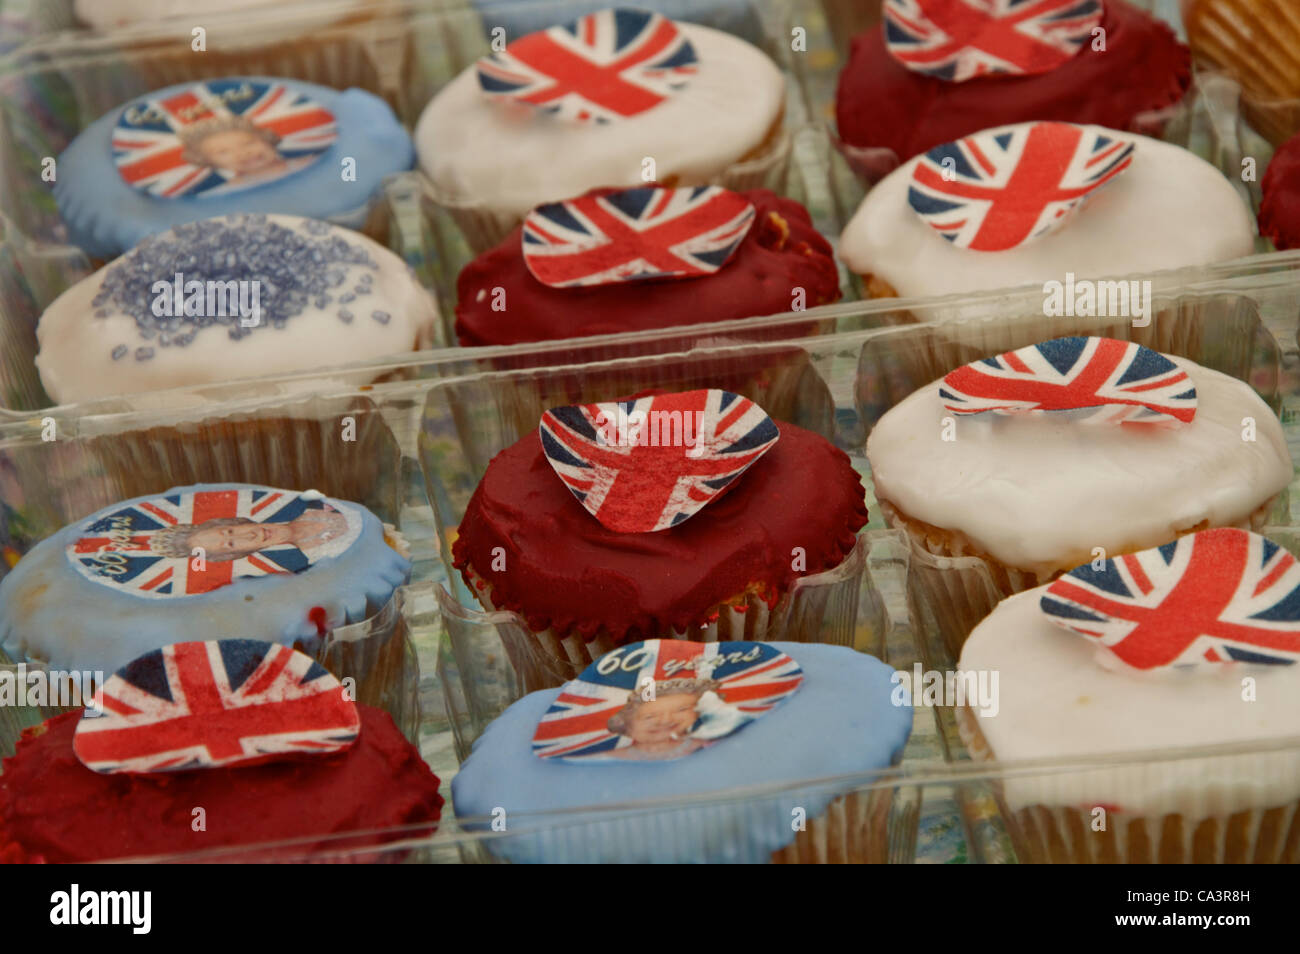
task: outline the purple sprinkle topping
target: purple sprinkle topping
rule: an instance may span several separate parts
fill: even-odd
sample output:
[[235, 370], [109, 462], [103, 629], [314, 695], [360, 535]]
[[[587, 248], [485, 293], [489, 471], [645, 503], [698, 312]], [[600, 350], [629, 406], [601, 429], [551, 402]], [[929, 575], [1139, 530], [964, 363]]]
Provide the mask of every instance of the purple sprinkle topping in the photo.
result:
[[[348, 241], [326, 223], [309, 220], [298, 229], [271, 223], [264, 214], [229, 214], [219, 219], [185, 224], [145, 240], [107, 271], [93, 302], [98, 318], [120, 309], [134, 320], [140, 339], [166, 347], [186, 346], [206, 327], [223, 327], [231, 339], [240, 340], [261, 327], [281, 328], [311, 305], [323, 310], [334, 300], [330, 290], [346, 283], [352, 269], [368, 269], [356, 278], [358, 293], [373, 291], [371, 273], [379, 268], [366, 249]], [[201, 281], [205, 287], [203, 315], [185, 315], [186, 283]], [[182, 314], [155, 316], [154, 302], [167, 295], [164, 310], [175, 310], [174, 282], [177, 272], [182, 275]], [[256, 326], [241, 327], [241, 307], [252, 308], [251, 282], [257, 282], [257, 302], [263, 320]], [[154, 357], [154, 348], [137, 348], [137, 361]], [[113, 350], [115, 361], [127, 352], [125, 344]], [[156, 282], [166, 282], [166, 291], [154, 292]], [[339, 295], [340, 303], [353, 299]]]
[[119, 360], [127, 354], [129, 349], [126, 345], [122, 344], [115, 347], [111, 354], [113, 361]]
[[354, 315], [349, 309], [340, 309], [338, 312], [339, 319], [346, 323], [352, 322]]
[[391, 320], [391, 316], [387, 311], [377, 310], [372, 313], [372, 318], [379, 323], [386, 325]]
[[338, 301], [343, 304], [352, 303], [355, 299], [357, 295], [348, 292], [339, 296]]
[[102, 308], [98, 308], [94, 313], [95, 318], [103, 318], [107, 317], [110, 313], [108, 309]]

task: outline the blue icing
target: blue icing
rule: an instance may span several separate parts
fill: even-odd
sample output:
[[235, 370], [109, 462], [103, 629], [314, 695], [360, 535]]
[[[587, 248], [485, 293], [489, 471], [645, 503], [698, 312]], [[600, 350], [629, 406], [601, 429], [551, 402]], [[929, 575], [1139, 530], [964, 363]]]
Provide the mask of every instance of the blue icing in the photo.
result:
[[[272, 222], [263, 214], [233, 214], [219, 218], [186, 223], [160, 235], [146, 238], [119, 260], [107, 267], [96, 299], [106, 312], [121, 312], [132, 318], [142, 339], [154, 340], [162, 347], [185, 347], [205, 328], [238, 340], [267, 329], [281, 328], [310, 305], [323, 310], [333, 299], [326, 290], [343, 282], [348, 269], [375, 269], [379, 267], [362, 243], [349, 241], [339, 231], [315, 220], [305, 220], [296, 228]], [[187, 310], [189, 283], [203, 283], [203, 306]], [[255, 304], [261, 320], [256, 324], [246, 323], [241, 316]], [[138, 348], [134, 359], [143, 360], [154, 357], [154, 348]], [[175, 275], [181, 275], [181, 301], [175, 301]], [[112, 352], [114, 359], [126, 354], [119, 343]], [[371, 281], [370, 271], [362, 271], [362, 277]], [[168, 287], [155, 289], [160, 281]]]
[[[331, 626], [360, 621], [376, 606], [383, 605], [409, 576], [410, 563], [385, 542], [382, 522], [362, 506], [339, 500], [335, 506], [348, 509], [359, 522], [359, 534], [341, 553], [316, 557], [303, 571], [234, 578], [229, 584], [205, 593], [147, 598], [123, 585], [101, 582], [71, 562], [64, 548], [92, 532], [111, 532], [111, 516], [133, 505], [198, 491], [266, 489], [244, 483], [187, 486], [124, 501], [68, 526], [33, 547], [0, 582], [0, 648], [13, 659], [44, 659], [54, 667], [112, 673], [137, 657], [177, 641], [235, 638], [275, 641], [289, 646], [298, 640], [311, 652], [319, 648], [320, 636], [308, 613], [320, 606]], [[297, 551], [267, 550], [258, 554], [281, 560]]]
[[518, 863], [613, 862], [681, 863], [762, 862], [794, 839], [791, 810], [802, 806], [810, 819], [819, 816], [837, 793], [830, 789], [795, 791], [778, 796], [703, 804], [637, 817], [609, 818], [530, 832], [520, 815], [704, 794], [729, 788], [868, 773], [888, 766], [900, 758], [912, 727], [912, 708], [892, 704], [892, 668], [874, 658], [839, 646], [779, 642], [770, 644], [791, 656], [804, 670], [803, 686], [775, 709], [708, 748], [673, 761], [581, 763], [539, 758], [530, 750], [534, 731], [560, 690], [537, 691], [516, 702], [488, 726], [452, 782], [454, 808], [459, 818], [490, 817], [494, 809], [504, 808], [508, 833], [514, 816], [520, 833], [489, 839], [485, 844], [495, 853]]
[[[335, 115], [338, 137], [312, 164], [275, 181], [222, 195], [156, 199], [126, 183], [114, 165], [111, 140], [122, 110], [117, 108], [89, 125], [58, 158], [54, 195], [72, 241], [96, 258], [113, 258], [148, 236], [186, 222], [239, 212], [253, 211], [299, 215], [319, 219], [349, 219], [348, 224], [361, 225], [365, 207], [386, 175], [410, 169], [415, 152], [409, 135], [383, 100], [360, 89], [339, 90], [293, 80], [251, 77], [257, 81], [280, 83], [292, 91], [304, 93]], [[356, 182], [342, 180], [342, 157], [355, 158]], [[194, 83], [184, 83], [149, 94], [152, 99], [191, 88]]]
[[512, 42], [527, 34], [566, 23], [582, 16], [620, 5], [657, 12], [673, 20], [697, 23], [731, 33], [756, 44], [764, 43], [765, 35], [758, 9], [759, 0], [638, 0], [634, 3], [613, 3], [603, 0], [472, 0], [488, 31], [498, 26], [505, 28], [507, 42]]

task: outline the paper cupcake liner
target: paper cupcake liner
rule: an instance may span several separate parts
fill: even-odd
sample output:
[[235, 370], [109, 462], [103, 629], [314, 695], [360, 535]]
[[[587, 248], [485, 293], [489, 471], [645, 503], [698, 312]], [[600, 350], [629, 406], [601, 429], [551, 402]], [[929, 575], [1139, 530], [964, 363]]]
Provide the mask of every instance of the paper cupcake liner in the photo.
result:
[[[867, 542], [860, 536], [853, 550], [840, 564], [829, 570], [797, 580], [771, 604], [751, 589], [705, 612], [706, 622], [684, 629], [667, 629], [641, 638], [672, 638], [704, 643], [732, 641], [779, 641], [829, 643], [853, 646], [861, 578], [866, 564]], [[546, 688], [556, 688], [575, 677], [600, 657], [623, 643], [602, 633], [589, 640], [578, 634], [560, 635], [554, 629], [530, 630], [516, 614], [510, 613], [515, 622], [497, 628], [515, 671], [521, 694]], [[464, 574], [478, 601], [489, 612], [507, 612], [493, 600], [493, 586], [470, 567]]]
[[837, 49], [843, 52], [847, 51], [850, 40], [862, 33], [879, 25], [881, 20], [880, 3], [866, 0], [821, 0], [821, 5], [830, 35]]
[[[969, 632], [1006, 597], [1045, 584], [1061, 573], [1043, 577], [1032, 571], [1007, 565], [981, 550], [960, 532], [941, 529], [913, 519], [886, 500], [878, 498], [878, 506], [888, 525], [905, 533], [913, 550], [907, 582], [915, 600], [932, 612], [935, 627], [953, 660], [958, 659]], [[1280, 495], [1275, 495], [1256, 508], [1246, 519], [1230, 526], [1257, 532], [1262, 532]], [[1209, 528], [1208, 522], [1175, 532], [1180, 536]], [[1150, 541], [1132, 549], [1163, 545], [1168, 539]]]
[[[1020, 863], [1193, 864], [1300, 863], [1300, 802], [1236, 811], [1215, 810], [1207, 805], [1205, 811], [1140, 815], [1114, 810], [1107, 812], [1105, 830], [1095, 831], [1092, 809], [1068, 806], [1037, 804], [1012, 810], [1007, 803], [1002, 782], [994, 782], [994, 796]], [[968, 706], [955, 709], [958, 730], [974, 761], [992, 761], [995, 757]]]
[[[450, 217], [472, 257], [477, 256], [501, 243], [522, 221], [522, 217], [513, 212], [494, 209], [483, 199], [458, 196], [438, 187], [427, 176], [423, 176], [423, 205], [429, 226], [435, 235], [446, 235], [442, 224], [445, 217]], [[734, 191], [767, 188], [779, 193], [784, 190], [794, 139], [788, 130], [781, 129], [757, 156], [737, 161], [706, 181]], [[666, 186], [685, 185], [673, 177], [667, 177], [660, 183]]]
[[806, 830], [799, 833], [792, 844], [772, 854], [772, 862], [778, 864], [884, 864], [890, 861], [890, 816], [894, 793], [891, 787], [842, 796], [831, 803], [822, 815], [809, 820]]
[[1300, 12], [1290, 0], [1197, 0], [1185, 15], [1189, 43], [1197, 59], [1222, 69], [1238, 81], [1243, 89], [1242, 108], [1251, 124], [1277, 146], [1300, 128]]

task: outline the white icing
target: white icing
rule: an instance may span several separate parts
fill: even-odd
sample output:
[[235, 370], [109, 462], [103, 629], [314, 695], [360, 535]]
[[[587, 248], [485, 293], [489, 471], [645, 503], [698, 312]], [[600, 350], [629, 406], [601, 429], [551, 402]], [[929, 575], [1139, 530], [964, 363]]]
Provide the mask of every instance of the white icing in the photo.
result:
[[[361, 275], [370, 273], [373, 290], [349, 306], [355, 318], [348, 324], [339, 319], [337, 300], [320, 309], [310, 302], [281, 327], [259, 327], [240, 340], [232, 339], [222, 327], [204, 327], [188, 345], [163, 347], [156, 341], [141, 339], [133, 317], [115, 308], [105, 317], [95, 317], [97, 307], [92, 303], [112, 268], [133, 256], [131, 251], [62, 293], [42, 315], [37, 330], [39, 351], [35, 362], [48, 395], [60, 404], [123, 394], [226, 382], [334, 366], [413, 351], [429, 336], [437, 316], [436, 304], [398, 256], [360, 233], [315, 222], [325, 239], [335, 236], [367, 250], [377, 270], [358, 265], [341, 266], [347, 275], [343, 288], [356, 283]], [[113, 361], [111, 354], [123, 341], [131, 346], [154, 346], [150, 360], [135, 360], [132, 353]], [[299, 230], [310, 221], [294, 216], [270, 215], [269, 223]], [[369, 316], [376, 309], [391, 316], [384, 325]], [[160, 274], [149, 279], [171, 281], [173, 276]]]
[[[176, 35], [189, 38], [193, 27], [202, 26], [207, 30], [208, 49], [218, 53], [222, 48], [243, 49], [305, 36], [314, 30], [326, 27], [350, 15], [357, 8], [372, 4], [376, 0], [328, 0], [309, 3], [286, 3], [282, 0], [75, 0], [74, 11], [77, 20], [91, 29], [106, 31], [140, 27], [167, 32], [168, 21], [183, 19], [189, 22], [176, 24]], [[241, 13], [258, 17], [254, 30], [246, 20], [238, 19]], [[209, 16], [215, 18], [208, 22], [194, 19]]]
[[[1141, 673], [1104, 667], [1093, 660], [1096, 648], [1083, 637], [1065, 631], [1048, 621], [1038, 610], [1044, 586], [1007, 598], [973, 630], [961, 653], [961, 670], [998, 672], [997, 712], [972, 707], [981, 732], [997, 760], [1070, 759], [1108, 753], [1130, 753], [1300, 736], [1300, 665], [1258, 666], [1226, 664], [1205, 670]], [[1004, 796], [1012, 812], [1031, 805], [1090, 807], [1100, 804], [1143, 815], [1180, 812], [1192, 818], [1285, 804], [1300, 796], [1300, 748], [1287, 751], [1232, 757], [1139, 761], [1128, 766], [1033, 775], [1013, 774], [1003, 781]], [[1243, 678], [1254, 678], [1255, 701], [1243, 700]]]
[[785, 96], [784, 78], [773, 62], [757, 48], [729, 34], [692, 24], [678, 23], [695, 48], [701, 64], [685, 88], [644, 113], [605, 125], [581, 124], [541, 113], [528, 106], [492, 102], [481, 93], [475, 68], [470, 67], [444, 88], [424, 111], [416, 127], [415, 138], [421, 165], [440, 195], [454, 202], [481, 202], [496, 211], [521, 217], [538, 204], [570, 198], [598, 186], [643, 186], [643, 159], [652, 157], [659, 180], [676, 176], [680, 185], [701, 184], [762, 144], [781, 115]]
[[1224, 261], [1252, 254], [1255, 235], [1249, 212], [1229, 182], [1214, 167], [1182, 148], [1143, 136], [1131, 136], [1137, 143], [1131, 167], [1088, 199], [1059, 231], [1009, 251], [982, 252], [956, 248], [918, 217], [906, 200], [913, 170], [920, 157], [913, 157], [871, 189], [842, 234], [839, 254], [853, 272], [883, 279], [903, 297], [943, 295], [1064, 279], [1066, 272], [1093, 277], [1144, 272]]
[[[980, 549], [1008, 566], [1046, 575], [1091, 561], [1093, 548], [1102, 546], [1108, 555], [1160, 545], [1206, 520], [1212, 526], [1245, 525], [1251, 513], [1288, 485], [1294, 472], [1280, 423], [1268, 406], [1243, 382], [1175, 356], [1169, 356], [1192, 377], [1200, 404], [1194, 421], [1182, 427], [1085, 425], [1055, 416], [953, 415], [942, 406], [938, 380], [916, 391], [882, 416], [866, 443], [878, 499], [887, 500], [907, 516], [944, 529], [960, 531]], [[1255, 419], [1256, 440], [1242, 440], [1244, 417]], [[942, 440], [943, 418], [955, 420], [955, 441]]]

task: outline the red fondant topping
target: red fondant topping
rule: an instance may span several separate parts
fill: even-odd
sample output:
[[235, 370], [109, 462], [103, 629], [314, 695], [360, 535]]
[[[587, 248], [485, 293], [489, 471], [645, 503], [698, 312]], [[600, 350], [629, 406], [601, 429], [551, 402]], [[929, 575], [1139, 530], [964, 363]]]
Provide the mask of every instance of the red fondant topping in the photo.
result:
[[[696, 324], [787, 312], [793, 307], [793, 288], [804, 288], [806, 308], [839, 300], [839, 278], [831, 247], [814, 228], [803, 206], [764, 189], [740, 193], [756, 207], [754, 224], [725, 267], [713, 275], [689, 279], [647, 281], [590, 287], [552, 288], [535, 279], [524, 261], [519, 228], [463, 269], [457, 281], [456, 333], [462, 346], [502, 345]], [[505, 311], [493, 310], [497, 286], [505, 291]]]
[[1280, 251], [1300, 247], [1300, 134], [1286, 141], [1275, 153], [1262, 180], [1262, 202], [1258, 218], [1260, 234], [1270, 238]]
[[[345, 752], [328, 758], [147, 776], [97, 774], [78, 762], [71, 742], [82, 711], [66, 713], [25, 734], [0, 776], [0, 860], [70, 863], [195, 851], [437, 821], [443, 801], [438, 792], [439, 781], [384, 711], [361, 705], [361, 738]], [[193, 831], [193, 807], [203, 807], [206, 831]], [[312, 845], [302, 845], [293, 852], [311, 851]]]
[[854, 38], [849, 63], [840, 76], [836, 102], [838, 134], [851, 147], [891, 149], [900, 161], [983, 129], [1036, 120], [1053, 120], [1131, 130], [1138, 115], [1170, 106], [1180, 101], [1191, 81], [1190, 54], [1164, 23], [1119, 0], [1107, 0], [1102, 24], [1106, 37], [1106, 52], [1094, 51], [1090, 43], [1057, 69], [1037, 75], [980, 77], [956, 84], [909, 70], [887, 52], [880, 27]]
[[[552, 471], [535, 430], [495, 457], [470, 502], [453, 547], [454, 564], [463, 571], [469, 566], [492, 585], [493, 604], [522, 614], [530, 627], [593, 637], [600, 630], [621, 643], [648, 638], [666, 629], [700, 625], [717, 606], [752, 588], [786, 590], [797, 577], [818, 573], [838, 565], [855, 545], [856, 533], [867, 521], [864, 490], [846, 455], [818, 435], [779, 421], [780, 439], [727, 493], [682, 524], [653, 534], [621, 534], [597, 523]], [[802, 546], [807, 554], [806, 570], [793, 570], [793, 548]], [[506, 549], [505, 571], [492, 572], [494, 547]]]

